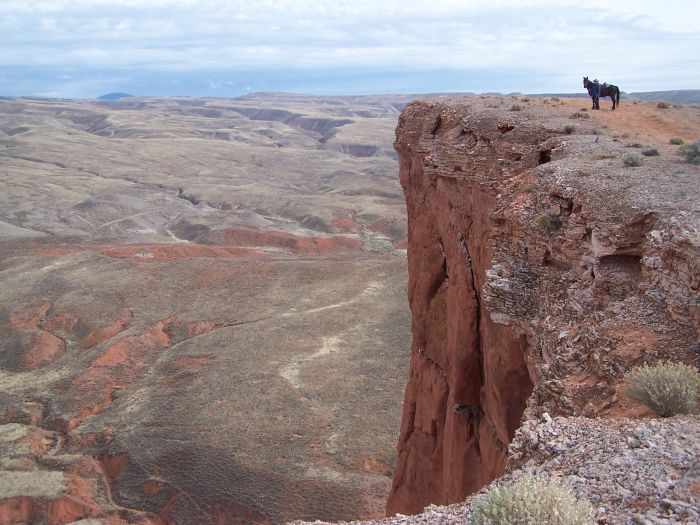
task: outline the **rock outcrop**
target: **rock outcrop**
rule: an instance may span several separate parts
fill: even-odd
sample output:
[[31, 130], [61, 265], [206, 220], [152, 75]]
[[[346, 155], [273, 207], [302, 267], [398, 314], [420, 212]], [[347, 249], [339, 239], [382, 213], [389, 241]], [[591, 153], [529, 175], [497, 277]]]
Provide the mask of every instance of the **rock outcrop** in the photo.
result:
[[641, 409], [625, 398], [619, 383], [629, 366], [659, 359], [694, 360], [700, 328], [700, 210], [700, 167], [686, 164], [666, 137], [659, 156], [647, 157], [641, 167], [626, 167], [622, 157], [639, 145], [626, 143], [619, 134], [601, 132], [556, 104], [537, 100], [522, 109], [492, 98], [410, 103], [400, 117], [395, 144], [408, 211], [408, 295], [413, 318], [410, 376], [405, 395], [397, 468], [387, 506], [387, 514], [420, 512], [427, 504], [456, 503], [503, 473], [509, 445], [522, 418], [535, 418], [541, 414], [594, 416], [633, 415]]

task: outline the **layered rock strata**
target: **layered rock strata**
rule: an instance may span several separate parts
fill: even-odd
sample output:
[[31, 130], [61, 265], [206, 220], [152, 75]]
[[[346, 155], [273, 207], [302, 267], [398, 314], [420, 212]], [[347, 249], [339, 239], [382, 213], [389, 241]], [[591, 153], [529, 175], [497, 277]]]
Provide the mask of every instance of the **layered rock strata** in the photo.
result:
[[491, 99], [455, 99], [437, 102], [421, 101], [408, 105], [400, 117], [395, 145], [408, 212], [408, 295], [413, 318], [410, 375], [405, 395], [397, 468], [387, 506], [388, 515], [419, 512], [427, 505], [457, 502], [503, 473], [509, 444], [523, 417], [535, 417], [546, 411], [553, 415], [609, 416], [637, 410], [619, 390], [623, 372], [633, 365], [659, 359], [694, 360], [699, 331], [700, 243], [698, 216], [700, 167], [689, 165], [667, 144], [658, 157], [647, 157], [641, 167], [626, 167], [623, 158], [630, 150], [619, 136], [602, 133], [578, 119], [572, 135], [571, 111], [538, 102], [514, 112], [508, 103]]

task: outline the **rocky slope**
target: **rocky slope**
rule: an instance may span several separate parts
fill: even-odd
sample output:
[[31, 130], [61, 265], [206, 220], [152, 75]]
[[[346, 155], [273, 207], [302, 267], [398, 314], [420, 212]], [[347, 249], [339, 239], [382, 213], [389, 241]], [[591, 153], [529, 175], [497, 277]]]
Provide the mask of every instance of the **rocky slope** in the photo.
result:
[[[541, 419], [528, 421], [518, 430], [509, 448], [508, 472], [494, 483], [506, 484], [533, 474], [555, 477], [565, 482], [575, 497], [592, 502], [596, 523], [603, 525], [672, 524], [696, 524], [700, 518], [698, 510], [700, 501], [700, 419], [696, 416], [680, 416], [664, 420], [650, 419], [593, 419], [582, 417], [551, 417], [545, 413]], [[446, 525], [463, 525], [470, 522], [473, 502], [482, 495], [484, 490], [460, 503], [446, 506], [429, 505], [421, 514], [408, 516], [400, 514], [391, 518], [369, 522], [352, 522], [357, 525], [364, 524], [400, 525], [417, 524]]]
[[[665, 136], [658, 141], [659, 156], [644, 157], [640, 167], [626, 167], [622, 159], [644, 145], [628, 135], [595, 127], [621, 113], [601, 112], [590, 118], [557, 100], [498, 100], [483, 98], [409, 104], [400, 117], [396, 143], [408, 213], [408, 288], [413, 334], [409, 382], [406, 389], [397, 468], [387, 506], [388, 514], [420, 512], [427, 504], [459, 502], [504, 472], [508, 447], [523, 418], [537, 418], [545, 411], [553, 415], [609, 416], [639, 412], [619, 390], [622, 374], [632, 365], [661, 358], [692, 361], [700, 328], [700, 209], [700, 167], [685, 163]], [[641, 113], [630, 105], [627, 113]]]

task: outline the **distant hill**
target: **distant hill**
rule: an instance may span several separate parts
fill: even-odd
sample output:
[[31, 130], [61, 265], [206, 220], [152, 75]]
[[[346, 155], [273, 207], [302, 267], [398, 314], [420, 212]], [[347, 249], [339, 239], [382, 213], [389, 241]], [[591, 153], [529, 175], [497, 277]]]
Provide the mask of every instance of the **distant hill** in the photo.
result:
[[[637, 92], [629, 93], [621, 92], [621, 99], [635, 99], [647, 101], [658, 100], [663, 100], [671, 103], [682, 104], [700, 104], [700, 90], [673, 90], [669, 91]], [[561, 98], [576, 98], [587, 97], [586, 91], [582, 89], [582, 93], [553, 93], [529, 94], [529, 96], [555, 96]], [[509, 95], [521, 95], [516, 92]]]
[[113, 93], [108, 93], [101, 96], [97, 97], [98, 100], [119, 100], [119, 99], [132, 97], [134, 96], [130, 94], [115, 92], [111, 92]]
[[700, 90], [673, 90], [669, 91], [640, 92], [627, 94], [629, 98], [644, 100], [662, 100], [673, 103], [682, 104], [700, 104]]

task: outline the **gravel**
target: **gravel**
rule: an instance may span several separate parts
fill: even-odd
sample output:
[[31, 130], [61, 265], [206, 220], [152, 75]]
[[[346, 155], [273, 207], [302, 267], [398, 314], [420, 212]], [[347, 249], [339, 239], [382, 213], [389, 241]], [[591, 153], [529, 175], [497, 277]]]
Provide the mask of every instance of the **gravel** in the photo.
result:
[[[546, 412], [540, 420], [527, 420], [518, 431], [510, 447], [508, 473], [494, 482], [499, 484], [514, 481], [528, 474], [542, 473], [565, 480], [577, 498], [587, 498], [593, 505], [598, 525], [700, 524], [700, 416], [681, 416], [665, 419], [589, 419], [581, 417], [550, 417]], [[377, 521], [349, 522], [356, 525], [365, 524], [465, 524], [470, 522], [470, 504], [478, 494], [461, 503], [447, 506], [428, 506], [421, 515], [409, 516], [400, 515]]]

